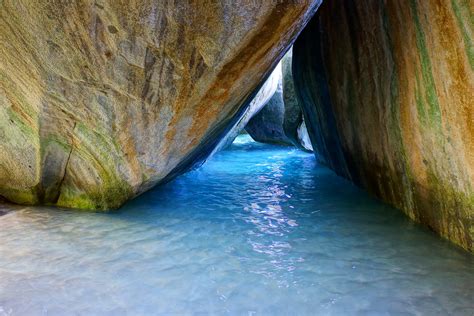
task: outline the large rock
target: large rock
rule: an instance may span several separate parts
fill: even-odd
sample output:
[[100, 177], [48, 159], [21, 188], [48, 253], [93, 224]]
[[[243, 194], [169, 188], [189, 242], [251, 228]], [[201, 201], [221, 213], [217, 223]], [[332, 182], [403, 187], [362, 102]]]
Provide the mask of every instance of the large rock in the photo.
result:
[[288, 145], [293, 145], [305, 150], [313, 150], [307, 139], [308, 135], [306, 129], [303, 118], [303, 114], [296, 97], [293, 81], [291, 64], [292, 56], [292, 50], [290, 49], [274, 72], [279, 72], [280, 76], [280, 80], [275, 93], [262, 110], [252, 116], [245, 129], [255, 141], [266, 143], [270, 143]]
[[390, 0], [384, 1], [331, 0], [325, 3], [294, 46], [294, 73], [297, 90], [305, 110], [305, 118], [315, 149], [328, 165], [342, 175], [406, 212], [411, 218], [428, 226], [443, 236], [472, 251], [474, 236], [474, 60], [472, 37], [474, 31], [472, 22], [473, 8], [469, 1], [424, 1], [420, 0], [400, 1]]
[[100, 209], [114, 208], [158, 183], [176, 176], [207, 156], [244, 111], [258, 84], [265, 78], [318, 7], [320, 1], [200, 1], [196, 2], [143, 0], [129, 2], [106, 0], [46, 1], [2, 0], [0, 7], [0, 195], [13, 202], [27, 204], [46, 204], [77, 208]]

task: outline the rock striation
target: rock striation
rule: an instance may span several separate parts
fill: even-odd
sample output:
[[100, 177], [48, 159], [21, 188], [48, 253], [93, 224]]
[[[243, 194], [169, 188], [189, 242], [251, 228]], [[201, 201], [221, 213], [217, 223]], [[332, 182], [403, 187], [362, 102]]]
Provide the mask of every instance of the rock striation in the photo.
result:
[[423, 224], [468, 250], [474, 251], [474, 84], [473, 9], [472, 2], [440, 0], [376, 1], [332, 0], [324, 3], [315, 17], [295, 43], [293, 64], [295, 83], [313, 145], [319, 157], [339, 174], [346, 177], [386, 201], [401, 209], [413, 219]]
[[0, 2], [0, 190], [0, 196], [19, 204], [40, 204], [89, 209], [104, 209], [115, 208], [158, 183], [169, 180], [206, 158], [244, 112], [258, 85], [266, 77], [319, 6], [320, 0], [306, 1], [221, 1], [177, 2], [142, 0], [128, 2], [107, 0], [48, 1], [4, 0]]

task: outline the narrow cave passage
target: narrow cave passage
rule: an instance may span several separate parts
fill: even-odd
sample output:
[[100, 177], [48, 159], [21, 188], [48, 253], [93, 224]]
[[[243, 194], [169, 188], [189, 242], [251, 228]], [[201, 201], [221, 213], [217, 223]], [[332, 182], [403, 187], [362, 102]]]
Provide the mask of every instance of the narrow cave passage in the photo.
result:
[[399, 211], [378, 201], [316, 162], [314, 155], [292, 147], [256, 143], [247, 135], [240, 135], [229, 148], [218, 153], [199, 169], [192, 171], [161, 187], [157, 187], [127, 204], [116, 213], [86, 213], [45, 208], [28, 208], [2, 216], [0, 223], [0, 253], [9, 255], [0, 257], [0, 312], [14, 311], [23, 314], [42, 308], [53, 314], [71, 313], [86, 314], [93, 305], [93, 312], [123, 314], [132, 307], [135, 314], [190, 314], [195, 313], [266, 314], [375, 314], [407, 312], [413, 314], [471, 314], [474, 279], [474, 268], [472, 256], [444, 241], [428, 230], [413, 223]]

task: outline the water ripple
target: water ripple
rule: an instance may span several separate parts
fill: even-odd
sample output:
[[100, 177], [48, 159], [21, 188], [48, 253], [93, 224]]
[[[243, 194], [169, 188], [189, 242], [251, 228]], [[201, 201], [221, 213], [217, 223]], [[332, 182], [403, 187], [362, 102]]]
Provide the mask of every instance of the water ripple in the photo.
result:
[[148, 315], [152, 314], [313, 315], [381, 315], [394, 314], [417, 315], [474, 315], [474, 258], [406, 219], [400, 212], [380, 203], [316, 163], [312, 155], [290, 148], [250, 143], [248, 138], [240, 137], [230, 150], [219, 154], [201, 168], [147, 193], [113, 213], [93, 213], [62, 211], [46, 208], [23, 208], [0, 217], [0, 315]]

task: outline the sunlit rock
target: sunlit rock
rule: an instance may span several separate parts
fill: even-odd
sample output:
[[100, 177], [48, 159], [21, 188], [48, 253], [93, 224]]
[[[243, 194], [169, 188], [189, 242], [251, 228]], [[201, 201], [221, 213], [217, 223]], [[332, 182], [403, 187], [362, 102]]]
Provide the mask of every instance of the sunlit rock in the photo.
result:
[[303, 120], [297, 129], [297, 136], [298, 142], [305, 150], [309, 151], [313, 151], [313, 149], [309, 133], [308, 132], [305, 122]]
[[473, 250], [474, 228], [474, 60], [472, 40], [473, 28], [472, 20], [473, 8], [468, 1], [374, 1], [332, 0], [324, 3], [316, 16], [294, 45], [294, 73], [296, 86], [305, 112], [305, 119], [317, 156], [337, 172], [401, 209], [413, 219], [426, 225], [443, 236], [469, 250]]
[[3, 0], [0, 6], [0, 195], [13, 202], [25, 204], [43, 204], [92, 209], [114, 208], [158, 183], [169, 180], [206, 158], [243, 113], [257, 86], [265, 78], [318, 7], [320, 1], [222, 1], [176, 2], [143, 0], [128, 2], [107, 0], [47, 1]]

